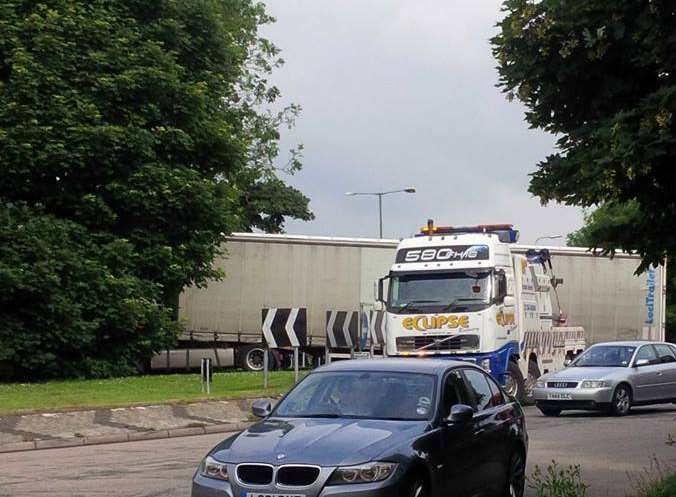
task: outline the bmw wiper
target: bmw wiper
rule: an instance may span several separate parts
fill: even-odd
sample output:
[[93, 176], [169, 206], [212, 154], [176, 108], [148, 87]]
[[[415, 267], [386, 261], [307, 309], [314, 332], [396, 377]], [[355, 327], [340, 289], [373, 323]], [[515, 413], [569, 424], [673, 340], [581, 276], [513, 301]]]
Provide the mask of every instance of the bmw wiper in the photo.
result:
[[291, 416], [289, 417], [306, 418], [338, 418], [345, 417], [341, 415], [336, 413], [314, 413], [312, 414], [306, 414]]

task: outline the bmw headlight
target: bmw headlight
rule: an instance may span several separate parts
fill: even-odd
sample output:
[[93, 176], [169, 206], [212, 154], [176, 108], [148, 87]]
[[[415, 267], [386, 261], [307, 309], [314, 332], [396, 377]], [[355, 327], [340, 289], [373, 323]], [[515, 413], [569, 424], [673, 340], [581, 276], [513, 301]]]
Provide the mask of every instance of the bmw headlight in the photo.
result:
[[229, 481], [229, 478], [226, 466], [226, 464], [218, 461], [209, 456], [207, 456], [202, 462], [199, 467], [199, 474], [206, 477], [220, 480], [225, 481]]
[[396, 463], [384, 462], [372, 462], [360, 465], [345, 467], [340, 467], [335, 470], [330, 480], [329, 484], [351, 484], [376, 482], [384, 480], [392, 474], [396, 467]]
[[586, 380], [581, 383], [581, 388], [587, 389], [591, 389], [602, 388], [609, 386], [608, 382], [607, 382], [603, 380]]

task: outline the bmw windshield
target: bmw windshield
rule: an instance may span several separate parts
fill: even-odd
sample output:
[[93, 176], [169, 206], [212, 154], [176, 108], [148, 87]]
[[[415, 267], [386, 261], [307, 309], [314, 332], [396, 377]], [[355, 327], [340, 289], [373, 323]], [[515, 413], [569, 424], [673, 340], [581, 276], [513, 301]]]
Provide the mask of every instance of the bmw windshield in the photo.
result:
[[453, 272], [438, 272], [392, 273], [390, 278], [388, 308], [390, 312], [404, 314], [408, 313], [437, 312], [476, 311], [489, 305], [491, 300], [491, 271], [455, 271]]
[[328, 372], [311, 374], [289, 393], [278, 405], [271, 415], [277, 417], [302, 417], [349, 418], [395, 420], [429, 420], [432, 414], [435, 385], [435, 376], [423, 374], [383, 372]]

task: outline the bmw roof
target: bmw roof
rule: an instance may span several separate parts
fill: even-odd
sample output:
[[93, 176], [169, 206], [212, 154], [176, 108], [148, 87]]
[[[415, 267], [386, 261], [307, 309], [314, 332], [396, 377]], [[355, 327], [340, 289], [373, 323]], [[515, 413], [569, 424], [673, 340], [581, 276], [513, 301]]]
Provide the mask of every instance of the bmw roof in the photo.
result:
[[388, 358], [386, 359], [363, 359], [338, 361], [317, 368], [312, 372], [345, 371], [373, 371], [396, 372], [421, 373], [433, 374], [437, 375], [442, 374], [451, 367], [460, 366], [475, 366], [475, 364], [465, 361], [453, 360], [418, 358]]

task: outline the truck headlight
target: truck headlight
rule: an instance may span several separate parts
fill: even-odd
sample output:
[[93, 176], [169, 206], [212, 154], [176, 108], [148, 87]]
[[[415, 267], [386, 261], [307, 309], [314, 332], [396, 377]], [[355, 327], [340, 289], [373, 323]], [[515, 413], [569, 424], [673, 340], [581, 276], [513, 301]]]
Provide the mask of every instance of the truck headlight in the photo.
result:
[[581, 383], [581, 388], [586, 389], [590, 389], [603, 388], [609, 386], [608, 382], [603, 380], [586, 380]]
[[207, 456], [202, 462], [199, 467], [199, 474], [206, 477], [220, 480], [225, 481], [229, 481], [229, 476], [227, 471], [226, 464], [218, 461], [209, 456]]
[[390, 476], [396, 467], [396, 463], [384, 462], [372, 462], [356, 466], [344, 467], [340, 467], [335, 470], [328, 484], [347, 484], [368, 483], [380, 481], [384, 480]]

